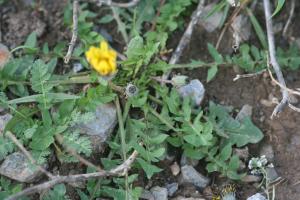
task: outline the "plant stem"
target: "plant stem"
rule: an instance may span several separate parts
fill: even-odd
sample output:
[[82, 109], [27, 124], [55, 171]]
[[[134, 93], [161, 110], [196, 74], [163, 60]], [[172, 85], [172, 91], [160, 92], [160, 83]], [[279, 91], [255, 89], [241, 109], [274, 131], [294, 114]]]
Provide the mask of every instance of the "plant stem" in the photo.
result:
[[[126, 159], [126, 154], [127, 150], [125, 138], [125, 132], [123, 120], [122, 113], [120, 105], [120, 102], [118, 96], [115, 101], [116, 109], [117, 107], [117, 112], [119, 127], [121, 143], [123, 158], [124, 162]], [[125, 178], [125, 182], [126, 196], [126, 200], [130, 199], [129, 198], [128, 193], [128, 174], [126, 170]]]

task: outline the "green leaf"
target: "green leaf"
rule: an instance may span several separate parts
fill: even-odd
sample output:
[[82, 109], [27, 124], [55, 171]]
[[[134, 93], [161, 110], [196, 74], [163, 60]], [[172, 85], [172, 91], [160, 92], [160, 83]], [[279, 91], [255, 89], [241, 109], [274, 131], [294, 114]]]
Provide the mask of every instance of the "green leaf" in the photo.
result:
[[223, 62], [223, 58], [221, 54], [220, 55], [216, 49], [212, 44], [208, 43], [207, 46], [208, 46], [208, 50], [210, 54], [216, 63], [219, 64]]
[[217, 65], [214, 65], [210, 67], [207, 74], [207, 82], [211, 81], [216, 75], [218, 71], [218, 69]]
[[209, 117], [212, 122], [215, 121], [214, 123], [218, 124], [218, 129], [223, 130], [223, 132], [229, 137], [224, 140], [228, 143], [232, 143], [232, 145], [237, 145], [237, 147], [240, 147], [250, 143], [258, 143], [263, 138], [263, 134], [259, 128], [254, 125], [249, 117], [244, 118], [241, 122], [238, 121], [232, 118], [224, 107], [210, 103], [209, 109], [210, 111]]
[[43, 200], [54, 200], [52, 199], [61, 200], [65, 200], [69, 199], [65, 197], [66, 192], [66, 188], [64, 184], [61, 184], [54, 186], [54, 188], [46, 193], [46, 194], [43, 198]]
[[143, 38], [140, 36], [135, 36], [135, 37], [131, 39], [128, 45], [127, 49], [126, 54], [128, 58], [132, 58], [136, 56], [136, 55], [140, 55], [141, 53], [142, 48], [143, 50]]
[[26, 48], [30, 48], [34, 49], [36, 47], [37, 43], [37, 35], [35, 31], [33, 31], [27, 38], [25, 43], [24, 46], [28, 47]]
[[0, 136], [0, 161], [5, 158], [8, 154], [13, 152], [14, 148], [14, 143], [9, 139], [5, 138], [2, 136]]
[[167, 134], [158, 134], [157, 136], [151, 137], [149, 138], [149, 142], [155, 144], [160, 144], [165, 141], [168, 136]]
[[151, 164], [140, 158], [137, 158], [137, 162], [138, 162], [145, 172], [147, 176], [148, 179], [150, 179], [154, 174], [159, 172], [163, 170], [159, 168], [154, 165]]
[[261, 26], [251, 10], [248, 8], [246, 8], [246, 10], [249, 16], [251, 22], [257, 35], [260, 42], [263, 48], [266, 49], [268, 48], [267, 41], [265, 34]]
[[32, 140], [29, 146], [34, 150], [44, 151], [45, 150], [54, 142], [54, 136], [53, 138], [54, 129], [52, 128], [49, 129], [48, 127], [39, 127], [35, 133], [34, 134], [32, 138]]
[[[11, 105], [24, 103], [37, 102], [39, 101], [42, 96], [43, 98], [43, 94], [38, 94], [36, 95], [32, 95], [15, 99], [7, 101], [8, 105], [11, 104]], [[66, 100], [70, 100], [82, 98], [79, 96], [69, 94], [61, 93], [48, 93], [48, 98], [52, 98], [50, 99], [54, 102], [61, 102]]]
[[51, 90], [54, 85], [47, 83], [49, 80], [52, 74], [48, 73], [49, 69], [47, 65], [41, 60], [40, 59], [34, 62], [31, 72], [31, 74], [32, 76], [30, 80], [32, 85], [32, 89], [36, 92], [40, 93], [45, 94]]
[[81, 153], [86, 154], [84, 155], [88, 156], [90, 155], [92, 151], [91, 142], [89, 138], [84, 136], [80, 136], [79, 133], [74, 132], [72, 133], [65, 133], [63, 137], [63, 145], [67, 146], [66, 147], [66, 148], [70, 148], [74, 150], [78, 153], [80, 154]]
[[228, 169], [232, 171], [236, 171], [239, 167], [240, 163], [239, 157], [236, 155], [235, 155], [231, 157], [228, 167]]
[[285, 0], [278, 0], [277, 3], [277, 4], [276, 8], [271, 17], [275, 16], [279, 11], [280, 13], [280, 11], [282, 8], [285, 2]]
[[99, 20], [99, 23], [104, 24], [106, 24], [112, 21], [114, 18], [112, 15], [108, 14], [104, 16]]
[[232, 146], [229, 142], [221, 151], [220, 156], [220, 160], [225, 161], [230, 158], [230, 157], [232, 153]]

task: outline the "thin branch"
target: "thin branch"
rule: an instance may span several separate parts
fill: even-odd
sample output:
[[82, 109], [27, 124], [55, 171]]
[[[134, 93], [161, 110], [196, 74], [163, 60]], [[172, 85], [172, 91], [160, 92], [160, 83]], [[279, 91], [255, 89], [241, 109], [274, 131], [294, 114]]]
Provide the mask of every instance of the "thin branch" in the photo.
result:
[[73, 3], [73, 22], [72, 37], [69, 46], [68, 51], [65, 57], [64, 56], [64, 61], [66, 64], [70, 62], [69, 61], [72, 55], [72, 53], [74, 49], [78, 35], [78, 19], [79, 5], [78, 0], [74, 0]]
[[263, 69], [263, 70], [253, 73], [245, 74], [241, 74], [243, 75], [237, 74], [236, 77], [232, 80], [235, 81], [236, 81], [242, 78], [246, 78], [255, 77], [264, 73], [265, 71], [266, 73], [266, 69]]
[[[194, 27], [198, 22], [203, 11], [203, 7], [205, 0], [200, 0], [196, 10], [194, 12], [192, 16], [191, 20], [182, 37], [177, 47], [169, 61], [169, 64], [176, 64], [179, 59], [183, 51], [189, 43], [190, 42]], [[163, 75], [162, 79], [164, 80], [168, 79], [169, 76], [171, 72], [171, 70], [169, 70]]]
[[108, 171], [102, 170], [104, 171], [99, 172], [83, 174], [72, 175], [64, 176], [60, 176], [56, 177], [52, 180], [43, 183], [35, 186], [30, 187], [7, 198], [6, 200], [16, 200], [20, 197], [25, 196], [45, 190], [51, 188], [56, 185], [62, 183], [72, 183], [80, 181], [85, 181], [91, 179], [104, 177], [113, 176], [123, 176], [125, 171], [126, 172], [127, 172], [136, 158], [139, 152], [135, 151], [134, 151], [128, 159], [120, 165]]
[[[268, 0], [264, 0], [264, 8], [266, 24], [267, 30], [268, 44], [270, 60], [270, 64], [271, 64], [276, 74], [277, 78], [279, 82], [282, 86], [286, 87], [286, 85], [282, 72], [278, 63], [276, 59], [275, 43], [274, 36], [270, 7], [270, 1]], [[275, 116], [282, 111], [287, 104], [289, 100], [289, 95], [287, 90], [282, 88], [281, 89], [282, 95], [282, 99], [280, 103], [276, 106], [271, 116], [271, 119]]]
[[286, 34], [290, 24], [294, 15], [295, 7], [295, 0], [291, 0], [291, 6], [289, 16], [287, 21], [284, 27], [282, 34], [283, 37], [286, 37]]
[[300, 96], [300, 92], [289, 88], [283, 85], [276, 80], [272, 74], [272, 73], [269, 66], [268, 65], [268, 70], [271, 80], [282, 89], [285, 90], [289, 91], [288, 92], [288, 93]]
[[221, 32], [215, 47], [217, 48], [215, 49], [218, 49], [225, 33], [226, 31], [229, 27], [240, 12], [241, 10], [245, 8], [245, 7], [249, 2], [249, 0], [245, 0], [239, 7], [235, 8], [235, 9], [229, 20], [225, 25]]
[[32, 156], [19, 141], [10, 131], [8, 131], [5, 133], [5, 137], [6, 135], [11, 141], [15, 143], [25, 156], [30, 160], [32, 164], [36, 165], [38, 169], [46, 175], [51, 179], [55, 178], [55, 176], [53, 175], [42, 167], [43, 166], [38, 165], [36, 161]]
[[129, 2], [125, 3], [118, 3], [114, 2], [111, 0], [98, 0], [98, 4], [101, 6], [103, 4], [108, 6], [117, 7], [124, 8], [128, 8], [136, 6], [139, 2], [141, 0], [133, 0]]

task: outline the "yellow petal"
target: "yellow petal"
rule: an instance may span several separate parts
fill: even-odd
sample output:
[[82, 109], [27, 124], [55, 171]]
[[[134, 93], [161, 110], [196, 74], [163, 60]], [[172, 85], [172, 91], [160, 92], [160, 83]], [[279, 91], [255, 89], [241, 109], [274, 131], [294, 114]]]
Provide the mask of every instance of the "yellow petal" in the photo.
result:
[[108, 51], [108, 43], [105, 41], [101, 41], [100, 46], [101, 51]]

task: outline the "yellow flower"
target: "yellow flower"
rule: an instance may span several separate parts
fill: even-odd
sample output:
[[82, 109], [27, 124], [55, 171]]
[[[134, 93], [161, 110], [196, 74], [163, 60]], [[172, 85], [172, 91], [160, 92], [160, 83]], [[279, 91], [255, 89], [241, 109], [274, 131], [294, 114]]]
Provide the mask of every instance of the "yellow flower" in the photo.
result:
[[85, 54], [87, 60], [94, 69], [103, 76], [110, 75], [116, 72], [117, 68], [116, 62], [117, 54], [114, 50], [110, 49], [107, 42], [105, 41], [101, 41], [100, 45], [100, 49], [99, 47], [93, 47], [95, 46], [90, 47], [88, 51], [87, 50]]

